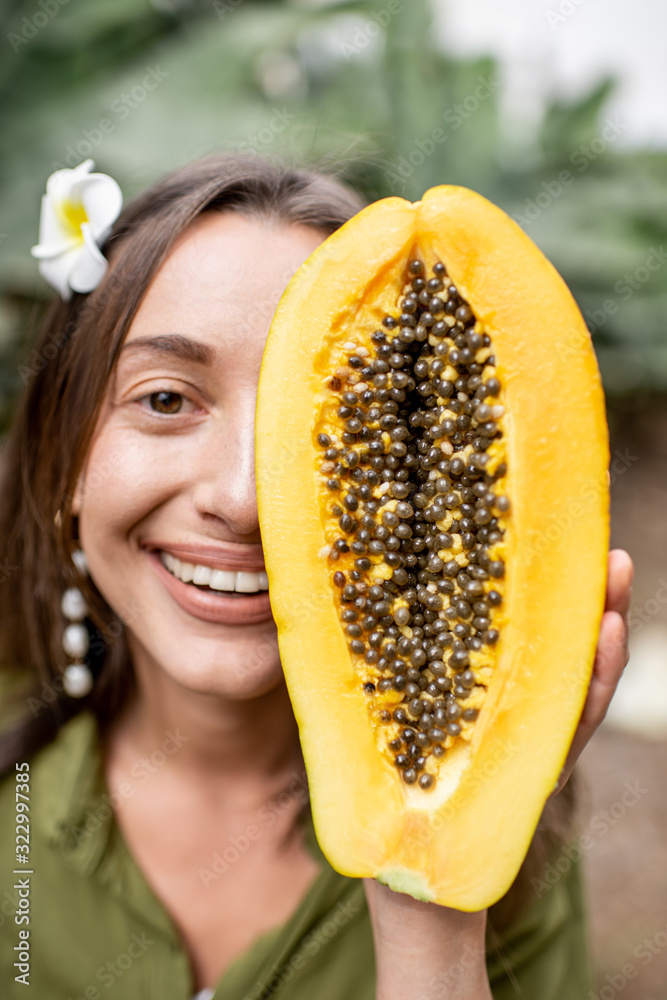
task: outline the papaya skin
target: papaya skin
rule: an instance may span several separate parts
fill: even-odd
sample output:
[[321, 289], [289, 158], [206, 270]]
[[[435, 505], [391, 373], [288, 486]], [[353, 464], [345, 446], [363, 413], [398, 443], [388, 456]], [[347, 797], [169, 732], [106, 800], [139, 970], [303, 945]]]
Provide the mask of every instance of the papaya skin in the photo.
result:
[[[603, 395], [593, 348], [582, 316], [559, 274], [517, 225], [498, 208], [466, 188], [434, 187], [416, 205], [394, 197], [369, 206], [324, 242], [295, 274], [275, 314], [262, 365], [256, 419], [256, 466], [260, 525], [284, 672], [301, 735], [318, 838], [332, 865], [346, 875], [375, 877], [395, 889], [460, 910], [481, 910], [505, 894], [523, 860], [543, 807], [561, 773], [586, 697], [604, 603], [608, 538], [608, 446]], [[335, 609], [330, 567], [321, 553], [324, 543], [321, 499], [315, 474], [315, 435], [332, 346], [373, 331], [384, 313], [395, 309], [409, 255], [417, 253], [428, 267], [440, 260], [492, 339], [506, 410], [507, 491], [513, 504], [505, 535], [507, 573], [501, 633], [494, 673], [466, 758], [430, 793], [404, 785], [390, 761], [378, 751], [363, 693]]]

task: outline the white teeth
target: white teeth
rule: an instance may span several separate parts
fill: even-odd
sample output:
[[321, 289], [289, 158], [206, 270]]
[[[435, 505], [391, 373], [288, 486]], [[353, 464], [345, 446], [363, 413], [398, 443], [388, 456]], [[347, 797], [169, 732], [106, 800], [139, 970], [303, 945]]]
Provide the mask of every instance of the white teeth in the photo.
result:
[[236, 573], [232, 571], [212, 570], [209, 585], [212, 589], [223, 591], [234, 591], [236, 580]]
[[269, 590], [268, 576], [264, 570], [258, 573], [228, 571], [216, 569], [202, 564], [195, 564], [183, 562], [170, 553], [162, 551], [159, 556], [163, 564], [172, 574], [183, 582], [203, 586], [209, 586], [212, 590], [249, 594]]
[[260, 589], [259, 584], [259, 573], [238, 572], [236, 576], [236, 583], [235, 588], [236, 592], [249, 593], [257, 592]]
[[193, 576], [192, 583], [200, 585], [208, 585], [211, 579], [212, 569], [208, 567], [199, 564], [195, 566]]

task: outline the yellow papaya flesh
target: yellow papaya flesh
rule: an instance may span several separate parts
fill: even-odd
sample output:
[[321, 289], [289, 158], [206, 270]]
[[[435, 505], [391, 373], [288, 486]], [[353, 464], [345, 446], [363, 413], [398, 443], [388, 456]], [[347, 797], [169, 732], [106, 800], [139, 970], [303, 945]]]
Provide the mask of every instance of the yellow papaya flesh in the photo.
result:
[[586, 324], [561, 278], [532, 242], [501, 210], [470, 190], [445, 186], [432, 189], [416, 204], [392, 197], [369, 206], [321, 245], [296, 274], [276, 311], [262, 365], [256, 419], [256, 472], [262, 538], [283, 667], [302, 740], [318, 840], [333, 866], [346, 875], [375, 877], [400, 891], [464, 910], [480, 909], [500, 899], [516, 876], [543, 808], [560, 772], [585, 699], [604, 600], [608, 535], [608, 449], [603, 394]]

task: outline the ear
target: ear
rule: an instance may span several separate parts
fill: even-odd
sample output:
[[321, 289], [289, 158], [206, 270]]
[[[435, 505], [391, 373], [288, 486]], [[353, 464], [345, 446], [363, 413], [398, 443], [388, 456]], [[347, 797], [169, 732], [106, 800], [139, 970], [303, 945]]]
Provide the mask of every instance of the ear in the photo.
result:
[[80, 475], [77, 481], [72, 500], [72, 512], [73, 516], [79, 516], [81, 512], [83, 499], [84, 487], [83, 475]]

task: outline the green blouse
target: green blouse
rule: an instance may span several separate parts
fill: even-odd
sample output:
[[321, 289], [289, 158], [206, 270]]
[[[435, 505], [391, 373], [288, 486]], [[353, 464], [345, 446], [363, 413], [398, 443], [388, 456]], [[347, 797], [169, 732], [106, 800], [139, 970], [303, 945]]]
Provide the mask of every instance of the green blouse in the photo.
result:
[[[54, 742], [29, 761], [29, 865], [17, 861], [16, 800], [17, 781], [12, 773], [0, 783], [0, 992], [5, 1000], [29, 997], [33, 1000], [189, 1000], [194, 993], [187, 955], [170, 917], [151, 890], [122, 839], [105, 790], [95, 720], [86, 712], [67, 723]], [[214, 993], [215, 1000], [374, 1000], [375, 974], [371, 928], [361, 881], [338, 875], [324, 859], [311, 832], [308, 842], [321, 870], [288, 923], [264, 935], [226, 970]], [[486, 955], [494, 1000], [587, 1000], [589, 987], [580, 875], [575, 866], [543, 895]], [[453, 980], [464, 974], [463, 964], [448, 971]]]

